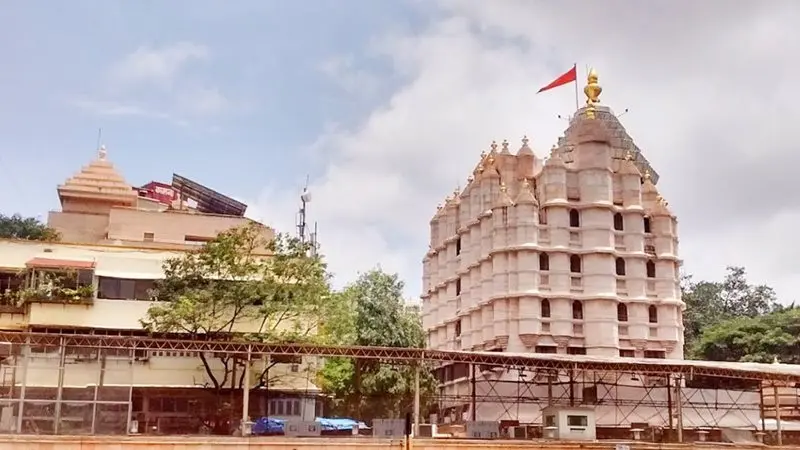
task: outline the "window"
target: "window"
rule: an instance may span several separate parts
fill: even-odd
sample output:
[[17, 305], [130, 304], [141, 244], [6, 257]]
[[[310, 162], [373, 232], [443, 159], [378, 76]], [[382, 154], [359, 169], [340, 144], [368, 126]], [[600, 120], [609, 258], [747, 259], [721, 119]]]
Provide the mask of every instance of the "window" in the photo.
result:
[[541, 310], [541, 317], [543, 318], [547, 318], [551, 317], [550, 304], [549, 300], [544, 298], [541, 302], [540, 306]]
[[628, 320], [628, 312], [627, 307], [624, 303], [619, 303], [617, 307], [617, 318], [619, 322], [627, 322]]
[[462, 288], [461, 284], [461, 280], [460, 278], [456, 280], [455, 286], [456, 292], [456, 296], [461, 295]]
[[586, 349], [583, 347], [568, 347], [567, 350], [567, 354], [572, 355], [586, 355]]
[[582, 264], [581, 257], [578, 255], [572, 255], [570, 258], [570, 271], [573, 273], [581, 273], [582, 271]]
[[625, 276], [626, 274], [626, 264], [624, 259], [622, 258], [616, 258], [615, 265], [615, 269], [616, 275], [621, 276]]
[[658, 350], [646, 350], [644, 353], [644, 357], [650, 359], [665, 359], [666, 355], [664, 351]]
[[457, 256], [461, 254], [462, 246], [462, 242], [461, 237], [458, 237], [456, 241], [456, 254]]
[[455, 335], [456, 337], [460, 337], [462, 332], [462, 328], [461, 321], [462, 320], [458, 319], [455, 324]]
[[547, 345], [538, 345], [534, 348], [535, 353], [546, 354], [556, 354], [557, 352], [557, 346]]
[[147, 232], [143, 233], [143, 240], [146, 242], [153, 242], [154, 240], [154, 233], [150, 232]]
[[644, 232], [647, 233], [651, 233], [651, 222], [649, 217], [644, 217], [643, 221], [644, 225]]
[[658, 323], [658, 311], [656, 306], [655, 305], [651, 305], [648, 309], [648, 313], [649, 323]]
[[581, 301], [575, 300], [572, 305], [572, 309], [573, 319], [580, 320], [584, 319], [583, 318], [583, 310]]
[[127, 279], [107, 277], [99, 277], [98, 298], [105, 299], [132, 300], [151, 300], [154, 287], [154, 280], [143, 280]]
[[539, 267], [540, 271], [549, 271], [549, 255], [545, 253], [540, 253], [539, 256]]
[[577, 210], [573, 209], [572, 208], [569, 212], [569, 217], [570, 227], [580, 227], [580, 214]]
[[656, 269], [655, 264], [652, 260], [648, 260], [646, 264], [646, 272], [647, 278], [655, 278], [656, 276]]
[[567, 422], [568, 426], [573, 427], [588, 427], [588, 417], [584, 415], [567, 415]]
[[191, 243], [205, 243], [209, 242], [213, 240], [213, 237], [209, 237], [190, 235], [186, 235], [184, 239], [186, 242]]
[[635, 356], [635, 350], [631, 349], [620, 349], [619, 352], [619, 356], [621, 357], [630, 358], [634, 358]]
[[613, 224], [614, 230], [621, 231], [625, 230], [624, 229], [624, 222], [623, 217], [621, 213], [615, 213], [613, 217]]
[[598, 398], [597, 391], [597, 386], [585, 386], [582, 391], [582, 400], [584, 404], [593, 404], [597, 403]]

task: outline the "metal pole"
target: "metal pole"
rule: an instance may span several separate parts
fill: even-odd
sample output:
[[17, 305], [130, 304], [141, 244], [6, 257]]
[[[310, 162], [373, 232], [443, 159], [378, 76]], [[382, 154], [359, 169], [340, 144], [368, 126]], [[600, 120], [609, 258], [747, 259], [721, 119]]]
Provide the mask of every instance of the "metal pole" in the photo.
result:
[[776, 438], [778, 446], [782, 446], [782, 429], [780, 409], [780, 405], [779, 392], [777, 383], [774, 383], [773, 386], [774, 401], [774, 405], [776, 421]]
[[131, 349], [129, 352], [129, 388], [128, 397], [127, 420], [127, 434], [131, 434], [131, 429], [133, 409], [132, 399], [133, 395], [135, 376], [134, 378], [135, 360], [135, 349]]
[[421, 421], [420, 414], [421, 403], [420, 396], [420, 368], [421, 360], [415, 367], [414, 392], [414, 410], [413, 433], [414, 437], [419, 435], [419, 426]]
[[246, 424], [249, 420], [249, 411], [250, 389], [250, 382], [251, 346], [248, 346], [244, 370], [244, 375], [242, 385], [243, 394], [242, 409], [241, 423], [240, 427], [242, 436], [246, 436]]
[[24, 405], [29, 367], [30, 358], [31, 353], [30, 346], [30, 336], [26, 337], [26, 341], [21, 350], [23, 368], [18, 411], [16, 431], [18, 433], [22, 433], [24, 409]]
[[759, 382], [759, 395], [760, 403], [759, 403], [761, 419], [761, 425], [762, 439], [766, 434], [766, 425], [765, 416], [764, 399], [764, 395], [763, 388], [764, 390], [763, 382]]
[[105, 370], [106, 364], [106, 355], [104, 349], [98, 348], [98, 357], [100, 360], [100, 364], [97, 383], [95, 386], [93, 401], [92, 407], [93, 407], [91, 427], [91, 434], [94, 435], [96, 431], [96, 424], [99, 394], [99, 390], [100, 390], [104, 381]]
[[682, 376], [676, 377], [675, 392], [676, 408], [677, 430], [677, 440], [680, 444], [683, 442], [683, 427], [682, 404], [682, 397], [681, 390]]
[[58, 435], [60, 428], [61, 412], [63, 393], [63, 388], [65, 372], [66, 350], [65, 337], [60, 337], [59, 354], [59, 362], [57, 378], [57, 386], [54, 423], [54, 434]]
[[577, 77], [577, 63], [575, 63], [574, 66], [576, 74], [576, 80], [574, 81], [575, 89], [575, 96], [576, 112], [580, 109], [579, 100], [579, 91]]
[[667, 397], [668, 419], [668, 427], [670, 434], [670, 438], [674, 428], [673, 415], [673, 410], [672, 393], [671, 382], [672, 378], [670, 374], [666, 375]]
[[471, 409], [471, 419], [474, 423], [476, 420], [476, 399], [477, 395], [476, 390], [476, 367], [474, 363], [471, 366]]

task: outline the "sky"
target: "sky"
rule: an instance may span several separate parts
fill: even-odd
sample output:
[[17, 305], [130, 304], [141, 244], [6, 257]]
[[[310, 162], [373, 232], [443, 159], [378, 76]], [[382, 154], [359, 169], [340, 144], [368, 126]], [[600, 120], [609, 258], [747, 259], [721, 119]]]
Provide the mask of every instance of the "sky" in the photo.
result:
[[110, 159], [132, 185], [169, 180], [174, 171], [249, 204], [248, 215], [287, 233], [293, 231], [299, 196], [308, 176], [312, 195], [309, 218], [319, 223], [319, 238], [338, 287], [375, 266], [402, 275], [409, 298], [419, 296], [422, 258], [427, 248], [430, 219], [443, 198], [464, 182], [490, 142], [508, 139], [514, 150], [526, 134], [535, 153], [542, 158], [566, 127], [563, 117], [574, 112], [574, 89], [570, 86], [536, 95], [536, 91], [576, 63], [582, 88], [587, 64], [595, 68], [604, 89], [601, 100], [618, 113], [624, 126], [661, 177], [657, 186], [679, 219], [680, 249], [685, 271], [698, 279], [720, 279], [729, 265], [746, 266], [750, 281], [774, 286], [783, 302], [797, 301], [800, 212], [796, 170], [800, 165], [800, 139], [792, 133], [800, 120], [800, 61], [799, 4], [795, 1], [629, 1], [448, 0], [182, 1], [75, 0], [62, 3], [31, 0], [4, 3], [0, 25], [0, 211], [42, 217], [59, 206], [55, 187], [97, 154], [98, 128]]

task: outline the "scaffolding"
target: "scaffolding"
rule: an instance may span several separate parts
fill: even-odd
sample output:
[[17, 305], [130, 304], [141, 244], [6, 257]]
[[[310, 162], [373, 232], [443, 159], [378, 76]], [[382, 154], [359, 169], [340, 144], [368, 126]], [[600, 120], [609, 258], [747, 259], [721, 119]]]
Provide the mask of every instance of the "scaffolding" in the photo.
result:
[[[800, 384], [800, 366], [779, 364], [729, 363], [568, 355], [451, 351], [407, 348], [345, 347], [304, 344], [273, 344], [235, 340], [213, 340], [160, 337], [121, 336], [1, 331], [0, 336], [3, 386], [8, 388], [0, 402], [0, 426], [12, 416], [15, 432], [36, 433], [26, 422], [35, 423], [25, 411], [42, 410], [37, 414], [53, 416], [52, 435], [70, 431], [65, 416], [86, 418], [85, 434], [102, 434], [105, 427], [115, 434], [126, 434], [133, 419], [134, 390], [133, 367], [150, 354], [223, 354], [240, 361], [280, 356], [365, 359], [381, 364], [410, 365], [439, 374], [459, 368], [449, 379], [442, 379], [431, 403], [435, 408], [426, 412], [452, 423], [481, 419], [533, 424], [541, 422], [541, 408], [554, 405], [575, 406], [590, 405], [598, 410], [598, 425], [629, 430], [643, 423], [667, 430], [674, 440], [682, 443], [685, 433], [706, 433], [705, 429], [743, 428], [769, 435], [765, 419], [763, 391]], [[55, 393], [53, 398], [37, 397], [36, 370], [53, 372], [53, 366], [36, 367], [30, 354], [34, 350], [58, 356], [58, 370], [49, 387]], [[78, 364], [91, 359], [98, 368], [93, 380], [80, 379], [81, 389], [74, 388], [76, 374], [69, 374], [69, 363]], [[236, 405], [241, 405], [243, 421], [248, 415], [248, 393], [245, 389]], [[413, 407], [415, 423], [423, 421], [418, 390]], [[778, 429], [773, 442], [781, 443], [779, 401], [774, 406]], [[109, 354], [114, 356], [113, 363], [107, 363]]]

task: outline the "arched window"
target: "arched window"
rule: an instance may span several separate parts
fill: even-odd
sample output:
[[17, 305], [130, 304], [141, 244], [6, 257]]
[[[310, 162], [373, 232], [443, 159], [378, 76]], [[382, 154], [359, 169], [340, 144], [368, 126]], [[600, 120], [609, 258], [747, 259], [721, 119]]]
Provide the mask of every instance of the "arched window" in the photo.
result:
[[572, 309], [573, 319], [582, 320], [583, 318], [583, 310], [581, 301], [575, 300], [572, 305]]
[[539, 270], [542, 271], [548, 271], [550, 270], [549, 265], [549, 258], [548, 254], [544, 253], [540, 253], [539, 256]]
[[616, 275], [621, 276], [627, 275], [626, 274], [626, 267], [625, 260], [622, 258], [616, 258], [615, 264], [616, 268]]
[[658, 323], [658, 311], [656, 307], [657, 306], [651, 305], [648, 310], [649, 322], [650, 323]]
[[541, 308], [541, 317], [544, 318], [548, 318], [551, 316], [550, 307], [550, 303], [548, 299], [543, 299], [540, 306]]
[[581, 257], [578, 255], [572, 255], [570, 258], [570, 271], [573, 273], [581, 273], [582, 271], [582, 264]]
[[652, 260], [648, 260], [646, 264], [646, 272], [647, 278], [655, 278], [656, 276], [656, 268], [655, 264]]
[[580, 214], [577, 210], [573, 209], [569, 210], [569, 215], [570, 227], [580, 227]]
[[628, 312], [627, 307], [624, 303], [619, 303], [617, 307], [617, 318], [619, 322], [627, 322], [628, 320]]
[[647, 233], [651, 233], [651, 222], [649, 217], [644, 217], [643, 221], [644, 227], [644, 232]]
[[624, 222], [623, 217], [621, 213], [615, 213], [613, 217], [613, 222], [614, 230], [621, 231], [625, 230], [624, 229]]

